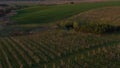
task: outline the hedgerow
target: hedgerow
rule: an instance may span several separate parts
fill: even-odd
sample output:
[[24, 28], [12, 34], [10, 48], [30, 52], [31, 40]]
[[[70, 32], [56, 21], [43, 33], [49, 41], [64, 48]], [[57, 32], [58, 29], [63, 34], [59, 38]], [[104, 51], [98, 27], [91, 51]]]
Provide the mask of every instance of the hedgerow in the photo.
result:
[[62, 22], [58, 24], [60, 28], [69, 29], [74, 29], [75, 31], [79, 31], [91, 33], [103, 34], [104, 33], [110, 33], [119, 32], [120, 30], [120, 26], [116, 26], [108, 24], [100, 23], [102, 24], [98, 23], [97, 24], [93, 23], [81, 23], [73, 21], [66, 21]]

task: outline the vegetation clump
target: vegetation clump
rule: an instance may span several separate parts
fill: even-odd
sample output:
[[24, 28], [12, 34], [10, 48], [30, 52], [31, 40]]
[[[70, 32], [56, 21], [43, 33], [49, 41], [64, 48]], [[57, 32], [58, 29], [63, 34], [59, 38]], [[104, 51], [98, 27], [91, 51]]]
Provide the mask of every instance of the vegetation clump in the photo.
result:
[[60, 22], [62, 23], [57, 23], [57, 25], [59, 28], [63, 28], [64, 29], [69, 30], [74, 28], [73, 23], [72, 21], [67, 20], [65, 21]]
[[104, 24], [103, 22], [103, 24], [97, 23], [98, 24], [90, 23], [81, 23], [69, 21], [65, 21], [65, 22], [60, 23], [57, 25], [61, 28], [70, 29], [68, 30], [73, 29], [76, 31], [79, 31], [91, 33], [103, 34], [104, 33], [110, 33], [119, 32], [120, 30], [120, 26], [116, 26], [108, 24]]
[[116, 26], [114, 26], [107, 24], [87, 24], [85, 25], [81, 25], [79, 28], [80, 31], [90, 32], [95, 33], [101, 34], [104, 33], [109, 33], [116, 32], [120, 30], [120, 27]]
[[70, 2], [70, 4], [74, 4], [74, 2]]

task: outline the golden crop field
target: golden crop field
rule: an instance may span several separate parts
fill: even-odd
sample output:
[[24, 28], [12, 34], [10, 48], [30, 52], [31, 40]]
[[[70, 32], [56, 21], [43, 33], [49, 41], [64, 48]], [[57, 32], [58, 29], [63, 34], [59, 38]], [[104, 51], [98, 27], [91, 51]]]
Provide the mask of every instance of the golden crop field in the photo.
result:
[[105, 7], [96, 9], [90, 10], [84, 12], [74, 16], [75, 17], [71, 17], [75, 20], [79, 20], [77, 21], [82, 20], [87, 21], [93, 23], [106, 23], [114, 25], [120, 25], [120, 21], [119, 23], [120, 19], [120, 7], [118, 6], [115, 6], [111, 7]]

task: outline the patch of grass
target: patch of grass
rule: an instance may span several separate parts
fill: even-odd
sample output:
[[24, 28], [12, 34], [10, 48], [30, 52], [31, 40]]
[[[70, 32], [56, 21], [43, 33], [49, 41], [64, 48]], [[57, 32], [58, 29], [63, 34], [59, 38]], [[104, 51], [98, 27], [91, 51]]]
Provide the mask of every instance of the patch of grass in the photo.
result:
[[[37, 12], [51, 7], [53, 6], [34, 6], [32, 7], [27, 8], [17, 11], [17, 12], [20, 16], [20, 14], [29, 13]], [[38, 8], [39, 8], [39, 9], [38, 10]]]

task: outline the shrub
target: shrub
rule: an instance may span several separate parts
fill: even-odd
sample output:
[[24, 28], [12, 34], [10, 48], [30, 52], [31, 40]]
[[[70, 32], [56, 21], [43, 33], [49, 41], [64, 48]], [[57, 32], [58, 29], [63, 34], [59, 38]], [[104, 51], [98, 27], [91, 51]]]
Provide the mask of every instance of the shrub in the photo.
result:
[[73, 22], [73, 27], [75, 31], [79, 31], [79, 23], [77, 22]]
[[74, 2], [70, 2], [70, 4], [74, 4]]
[[63, 28], [68, 30], [73, 29], [73, 22], [68, 20], [67, 21], [63, 21], [57, 24], [57, 25], [59, 28]]

